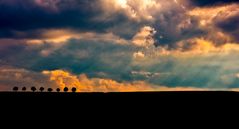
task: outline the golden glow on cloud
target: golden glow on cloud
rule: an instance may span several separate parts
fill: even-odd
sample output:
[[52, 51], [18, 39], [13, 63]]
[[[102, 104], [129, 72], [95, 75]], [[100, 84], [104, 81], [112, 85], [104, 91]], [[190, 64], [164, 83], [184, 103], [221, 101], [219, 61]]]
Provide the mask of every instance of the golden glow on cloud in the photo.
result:
[[[202, 88], [190, 87], [176, 86], [178, 87], [156, 86], [142, 81], [130, 82], [124, 82], [120, 83], [110, 79], [90, 78], [89, 78], [84, 74], [78, 76], [62, 70], [48, 71], [43, 71], [41, 75], [23, 69], [9, 68], [1, 68], [0, 66], [0, 91], [4, 91], [11, 90], [12, 86], [26, 86], [29, 90], [31, 86], [35, 86], [38, 88], [42, 86], [43, 83], [46, 88], [50, 87], [54, 89], [59, 88], [63, 89], [64, 87], [68, 87], [70, 88], [75, 87], [77, 88], [77, 92], [126, 92], [149, 91], [211, 91], [216, 90], [237, 91], [238, 93], [239, 89], [238, 88], [228, 89], [216, 89]], [[151, 74], [146, 72], [141, 74]], [[158, 76], [161, 73], [157, 73]], [[236, 78], [239, 75], [235, 75]]]
[[[179, 43], [178, 46], [178, 51], [177, 49], [176, 53], [181, 54], [213, 54], [229, 54], [231, 52], [239, 52], [239, 45], [236, 43], [227, 43], [223, 45], [219, 46], [216, 46], [213, 42], [200, 38], [195, 38], [197, 39], [193, 39], [185, 44], [186, 43]], [[188, 47], [190, 48], [189, 50], [185, 50], [184, 47]]]
[[135, 52], [133, 56], [137, 59], [143, 58], [146, 59], [151, 57], [170, 56], [174, 56], [178, 58], [181, 57], [186, 57], [203, 56], [207, 56], [216, 55], [214, 56], [227, 55], [232, 54], [236, 52], [239, 52], [239, 44], [237, 43], [226, 43], [222, 45], [216, 45], [211, 41], [207, 40], [203, 38], [193, 38], [195, 39], [191, 39], [183, 41], [178, 42], [175, 49], [168, 49], [168, 47], [166, 46], [161, 46], [156, 48], [156, 47], [148, 49], [145, 49], [139, 52]]
[[235, 88], [231, 89], [213, 89], [205, 88], [187, 87], [177, 86], [177, 87], [157, 86], [152, 85], [142, 81], [133, 82], [129, 83], [129, 82], [120, 83], [110, 79], [89, 78], [85, 75], [83, 74], [79, 76], [74, 75], [68, 72], [61, 70], [57, 70], [53, 71], [44, 71], [43, 74], [49, 76], [50, 80], [56, 84], [56, 86], [62, 89], [65, 87], [75, 87], [77, 88], [77, 92], [130, 92], [151, 91], [200, 91], [221, 91], [226, 90], [235, 91], [239, 91], [239, 90]]
[[125, 44], [129, 42], [128, 41], [115, 35], [112, 33], [105, 33], [101, 34], [90, 32], [75, 32], [70, 30], [64, 29], [57, 29], [55, 30], [48, 30], [43, 32], [42, 37], [43, 38], [37, 39], [27, 40], [27, 43], [30, 44], [34, 44], [51, 43], [59, 44], [66, 43], [68, 40], [73, 39], [89, 39], [93, 41], [102, 40], [117, 43], [121, 44]]
[[60, 29], [61, 30], [50, 30], [44, 31], [42, 35], [40, 36], [44, 37], [40, 39], [36, 39], [28, 40], [29, 45], [30, 44], [39, 44], [47, 42], [48, 43], [63, 43], [70, 39], [74, 38], [77, 39], [81, 38], [82, 37], [78, 34], [74, 32], [73, 31]]
[[131, 42], [129, 41], [111, 33], [102, 33], [84, 32], [75, 32], [71, 30], [63, 29], [56, 30], [45, 30], [39, 39], [28, 39], [23, 41], [25, 42], [30, 46], [38, 45], [49, 44], [51, 45], [51, 47], [41, 50], [40, 54], [43, 56], [48, 56], [53, 52], [57, 50], [63, 46], [64, 44], [68, 43], [68, 41], [72, 39], [81, 40], [99, 41], [103, 41], [111, 43], [122, 44], [128, 44]]
[[213, 7], [196, 8], [188, 12], [188, 15], [196, 17], [200, 19], [200, 25], [203, 27], [209, 25], [211, 25], [215, 19], [216, 20], [217, 18], [224, 19], [233, 16], [239, 13], [239, 4], [232, 4], [230, 5], [225, 5]]
[[85, 75], [83, 74], [79, 76], [73, 75], [68, 72], [61, 70], [57, 70], [53, 71], [45, 71], [42, 73], [49, 76], [51, 81], [56, 83], [56, 86], [61, 88], [62, 89], [65, 87], [75, 87], [77, 88], [77, 92], [130, 92], [149, 91], [209, 91], [210, 89], [205, 88], [185, 87], [180, 87], [180, 86], [173, 88], [168, 87], [164, 86], [156, 86], [140, 81], [128, 83], [129, 82], [120, 83], [110, 79], [89, 78]]
[[137, 59], [141, 59], [145, 57], [144, 53], [140, 51], [136, 52], [133, 54], [133, 57]]
[[57, 71], [44, 71], [43, 74], [48, 75], [49, 75], [51, 81], [55, 82], [57, 85], [58, 86], [62, 89], [65, 87], [76, 87], [78, 90], [78, 92], [123, 92], [142, 91], [149, 91], [154, 89], [148, 84], [144, 82], [140, 82], [124, 83], [119, 83], [113, 80], [109, 79], [104, 79], [94, 78], [90, 79], [85, 75], [83, 74], [79, 76], [73, 75], [65, 71], [59, 70], [55, 70]]

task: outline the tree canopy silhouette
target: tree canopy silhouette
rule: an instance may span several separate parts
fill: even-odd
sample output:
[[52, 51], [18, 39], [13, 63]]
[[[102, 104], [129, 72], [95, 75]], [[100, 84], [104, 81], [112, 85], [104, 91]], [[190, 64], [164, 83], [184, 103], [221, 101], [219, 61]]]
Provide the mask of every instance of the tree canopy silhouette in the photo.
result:
[[31, 87], [32, 92], [35, 92], [37, 90], [36, 87]]
[[74, 94], [77, 90], [74, 86], [72, 89], [72, 92], [74, 92]]
[[23, 91], [25, 92], [27, 89], [26, 87], [23, 87], [22, 90]]
[[65, 87], [64, 90], [64, 92], [68, 92], [69, 88], [68, 90], [68, 87]]
[[17, 92], [18, 91], [18, 87], [13, 87], [13, 91]]
[[42, 93], [44, 91], [44, 87], [40, 87], [39, 91], [40, 90]]
[[59, 92], [61, 91], [60, 88], [57, 88], [56, 91]]
[[52, 88], [48, 88], [48, 92], [52, 92], [54, 90]]

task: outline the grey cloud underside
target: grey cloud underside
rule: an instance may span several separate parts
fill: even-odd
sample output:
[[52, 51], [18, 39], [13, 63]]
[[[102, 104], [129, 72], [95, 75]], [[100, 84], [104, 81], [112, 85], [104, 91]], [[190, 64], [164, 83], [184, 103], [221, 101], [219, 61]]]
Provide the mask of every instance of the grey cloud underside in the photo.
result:
[[[177, 9], [175, 10], [171, 10], [168, 12], [166, 12], [163, 14], [158, 15], [157, 17], [159, 17], [153, 25], [154, 29], [155, 27], [157, 31], [156, 37], [157, 41], [156, 45], [163, 45], [167, 44], [172, 45], [179, 41], [192, 38], [193, 37], [202, 36], [206, 34], [207, 32], [207, 30], [203, 30], [199, 28], [199, 21], [195, 18], [187, 16], [183, 10], [181, 9]], [[187, 22], [187, 20], [191, 22], [188, 25], [183, 28], [179, 28], [178, 26], [184, 22]], [[160, 36], [163, 36], [163, 38], [160, 38]]]

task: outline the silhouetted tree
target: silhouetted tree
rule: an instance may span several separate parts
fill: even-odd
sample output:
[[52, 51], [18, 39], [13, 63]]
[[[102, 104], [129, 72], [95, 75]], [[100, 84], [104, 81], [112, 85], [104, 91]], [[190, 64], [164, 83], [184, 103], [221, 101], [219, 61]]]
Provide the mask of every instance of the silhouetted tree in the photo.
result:
[[66, 87], [64, 88], [64, 92], [68, 92], [69, 89]]
[[18, 91], [18, 87], [13, 87], [13, 91], [17, 92]]
[[57, 88], [56, 91], [59, 92], [61, 91], [60, 88]]
[[39, 91], [40, 90], [42, 93], [44, 91], [44, 87], [40, 87]]
[[31, 87], [32, 92], [35, 92], [37, 90], [36, 87]]
[[23, 87], [22, 90], [23, 91], [25, 92], [27, 89], [26, 87]]
[[72, 92], [74, 92], [74, 94], [77, 90], [74, 86], [72, 89]]
[[48, 92], [52, 92], [54, 90], [52, 88], [48, 88]]

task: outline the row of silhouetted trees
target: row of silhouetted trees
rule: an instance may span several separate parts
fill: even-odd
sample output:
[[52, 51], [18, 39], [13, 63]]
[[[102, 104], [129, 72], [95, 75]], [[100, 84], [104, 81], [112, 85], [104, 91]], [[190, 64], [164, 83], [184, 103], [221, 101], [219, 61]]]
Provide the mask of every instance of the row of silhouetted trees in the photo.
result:
[[[61, 89], [59, 88], [58, 87], [55, 91], [51, 88], [45, 89], [44, 87], [40, 87], [38, 90], [36, 87], [32, 87], [29, 89], [33, 92], [46, 92], [44, 91], [51, 92], [61, 92]], [[22, 87], [21, 89], [18, 87], [13, 87], [13, 91], [17, 92], [18, 91], [22, 91], [23, 92], [27, 91], [27, 88], [26, 87]], [[75, 92], [78, 90], [74, 87], [70, 89], [68, 88], [69, 87], [65, 87], [63, 90], [63, 92], [69, 92], [69, 90], [71, 90], [71, 92]]]

